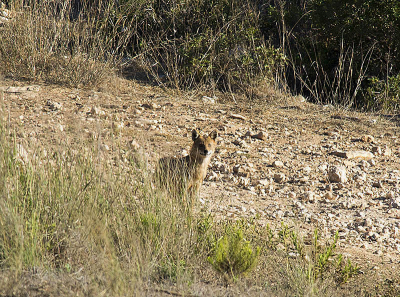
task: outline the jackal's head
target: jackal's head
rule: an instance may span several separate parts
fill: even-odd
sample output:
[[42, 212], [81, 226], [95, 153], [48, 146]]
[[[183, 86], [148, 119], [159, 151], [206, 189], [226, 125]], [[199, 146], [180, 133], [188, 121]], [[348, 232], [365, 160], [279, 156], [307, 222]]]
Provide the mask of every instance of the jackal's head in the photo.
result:
[[203, 159], [209, 157], [211, 157], [215, 150], [216, 146], [216, 141], [215, 141], [218, 134], [216, 130], [212, 131], [209, 135], [205, 137], [198, 134], [197, 130], [193, 130], [192, 133], [192, 138], [193, 142], [194, 142], [190, 151], [190, 156], [193, 158], [198, 159], [196, 160]]

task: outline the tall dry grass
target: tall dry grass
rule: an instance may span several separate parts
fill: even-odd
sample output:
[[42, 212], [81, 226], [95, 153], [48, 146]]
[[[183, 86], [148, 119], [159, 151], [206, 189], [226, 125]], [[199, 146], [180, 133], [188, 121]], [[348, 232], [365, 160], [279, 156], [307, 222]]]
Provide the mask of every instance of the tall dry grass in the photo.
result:
[[134, 65], [130, 76], [136, 77], [138, 72], [144, 73], [152, 81], [160, 85], [177, 88], [194, 89], [199, 88], [216, 89], [247, 94], [251, 97], [252, 91], [263, 80], [271, 81], [276, 70], [284, 64], [284, 59], [279, 50], [269, 46], [262, 36], [258, 25], [257, 6], [248, 0], [236, 0], [231, 3], [221, 0], [210, 2], [200, 0], [174, 1], [106, 1], [71, 1], [57, 2], [33, 1], [10, 1], [15, 17], [0, 29], [0, 66], [4, 75], [15, 79], [44, 80], [48, 82], [82, 87], [99, 84], [114, 70]]
[[[96, 296], [101, 295], [116, 296], [171, 293], [216, 295], [233, 289], [238, 295], [252, 292], [257, 295], [268, 294], [276, 296], [329, 296], [333, 295], [350, 296], [361, 296], [385, 291], [398, 292], [395, 287], [381, 286], [378, 291], [364, 284], [366, 278], [359, 278], [358, 269], [354, 263], [345, 261], [336, 250], [337, 238], [321, 240], [316, 232], [311, 246], [306, 244], [294, 228], [284, 225], [272, 228], [259, 226], [257, 218], [234, 221], [216, 221], [213, 215], [199, 209], [193, 213], [182, 204], [182, 196], [175, 197], [154, 187], [152, 175], [147, 163], [140, 155], [133, 154], [129, 159], [129, 166], [117, 166], [95, 150], [76, 150], [66, 143], [45, 153], [42, 147], [27, 148], [28, 157], [21, 158], [21, 147], [12, 136], [14, 132], [1, 127], [0, 135], [0, 291], [6, 295], [17, 294], [24, 295], [35, 292], [38, 288], [50, 296]], [[243, 279], [240, 272], [229, 282], [230, 288], [223, 287], [228, 283], [223, 279], [232, 269], [247, 272]], [[213, 259], [213, 264], [219, 266], [216, 272], [206, 259]], [[249, 263], [248, 256], [251, 250], [257, 252]], [[244, 255], [237, 251], [239, 247], [243, 248]]]

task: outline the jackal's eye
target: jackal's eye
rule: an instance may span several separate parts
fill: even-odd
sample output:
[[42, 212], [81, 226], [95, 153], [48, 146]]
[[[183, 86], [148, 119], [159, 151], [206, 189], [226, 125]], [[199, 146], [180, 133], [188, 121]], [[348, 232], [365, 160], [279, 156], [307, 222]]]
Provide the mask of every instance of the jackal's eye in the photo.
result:
[[205, 145], [204, 144], [200, 144], [199, 147], [200, 150], [204, 150], [205, 149]]

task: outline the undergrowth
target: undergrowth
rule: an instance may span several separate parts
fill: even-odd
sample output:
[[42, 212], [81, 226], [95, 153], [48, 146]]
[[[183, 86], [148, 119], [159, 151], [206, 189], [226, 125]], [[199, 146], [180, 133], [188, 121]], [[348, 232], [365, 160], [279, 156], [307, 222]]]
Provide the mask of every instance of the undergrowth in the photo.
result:
[[13, 17], [0, 28], [0, 64], [3, 75], [16, 79], [39, 80], [76, 87], [89, 87], [101, 84], [114, 70], [123, 69], [133, 65], [131, 76], [135, 77], [137, 73], [143, 73], [155, 83], [176, 88], [195, 89], [204, 87], [232, 92], [239, 92], [252, 96], [253, 90], [261, 81], [271, 81], [277, 69], [284, 64], [284, 58], [279, 49], [273, 49], [265, 40], [259, 30], [257, 8], [250, 0], [236, 0], [232, 2], [221, 0], [211, 2], [198, 0], [178, 1], [106, 1], [56, 2], [29, 0], [31, 1], [7, 1], [8, 7], [13, 13]]
[[[213, 294], [203, 280], [209, 280], [213, 286], [223, 286], [232, 282], [240, 292], [253, 288], [260, 293], [272, 294], [276, 296], [324, 296], [346, 292], [349, 297], [358, 290], [359, 266], [339, 254], [336, 249], [338, 237], [324, 241], [315, 231], [312, 245], [305, 244], [301, 235], [291, 227], [284, 224], [274, 229], [260, 226], [257, 218], [234, 221], [219, 221], [203, 210], [197, 212], [185, 211], [181, 206], [181, 198], [174, 197], [154, 187], [147, 162], [140, 155], [131, 155], [129, 168], [123, 170], [109, 162], [96, 150], [74, 150], [66, 145], [46, 153], [38, 146], [28, 158], [21, 158], [19, 146], [11, 136], [13, 133], [2, 128], [0, 135], [0, 291], [6, 294], [27, 294], [36, 288], [35, 279], [49, 287], [47, 295], [52, 296], [69, 295], [59, 290], [70, 282], [72, 292], [89, 296], [104, 294], [108, 296], [140, 295], [164, 286], [177, 288], [184, 293], [191, 292], [193, 284], [201, 284]], [[357, 284], [350, 291], [347, 286], [350, 282]]]

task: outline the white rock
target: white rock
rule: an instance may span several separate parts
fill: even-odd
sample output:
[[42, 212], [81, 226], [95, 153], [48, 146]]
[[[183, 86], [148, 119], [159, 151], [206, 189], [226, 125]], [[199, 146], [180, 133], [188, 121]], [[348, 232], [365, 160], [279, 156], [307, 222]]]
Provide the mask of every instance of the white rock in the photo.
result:
[[47, 106], [50, 110], [55, 111], [60, 110], [62, 108], [62, 104], [51, 100], [49, 98], [46, 103], [46, 108]]
[[395, 195], [393, 191], [389, 191], [386, 195], [386, 198], [388, 199], [392, 199], [396, 196]]
[[310, 191], [307, 191], [303, 194], [303, 198], [305, 201], [314, 202], [315, 195], [314, 192]]
[[367, 177], [366, 173], [365, 172], [361, 172], [361, 173], [355, 175], [353, 179], [358, 182], [365, 182]]
[[284, 167], [284, 166], [283, 162], [279, 160], [275, 160], [272, 164], [272, 166], [276, 168], [280, 168]]
[[385, 146], [385, 148], [383, 150], [383, 155], [386, 156], [390, 156], [392, 155], [392, 151], [389, 147]]
[[108, 145], [106, 144], [101, 144], [100, 146], [100, 150], [105, 151], [109, 151], [110, 149]]
[[259, 184], [263, 186], [267, 186], [269, 183], [269, 179], [260, 179], [258, 182]]
[[331, 166], [329, 169], [328, 173], [328, 177], [330, 182], [341, 183], [346, 183], [347, 181], [346, 168], [342, 166]]
[[241, 177], [243, 176], [239, 177], [239, 182], [238, 182], [240, 186], [245, 187], [249, 186], [250, 184], [250, 179], [245, 177]]

